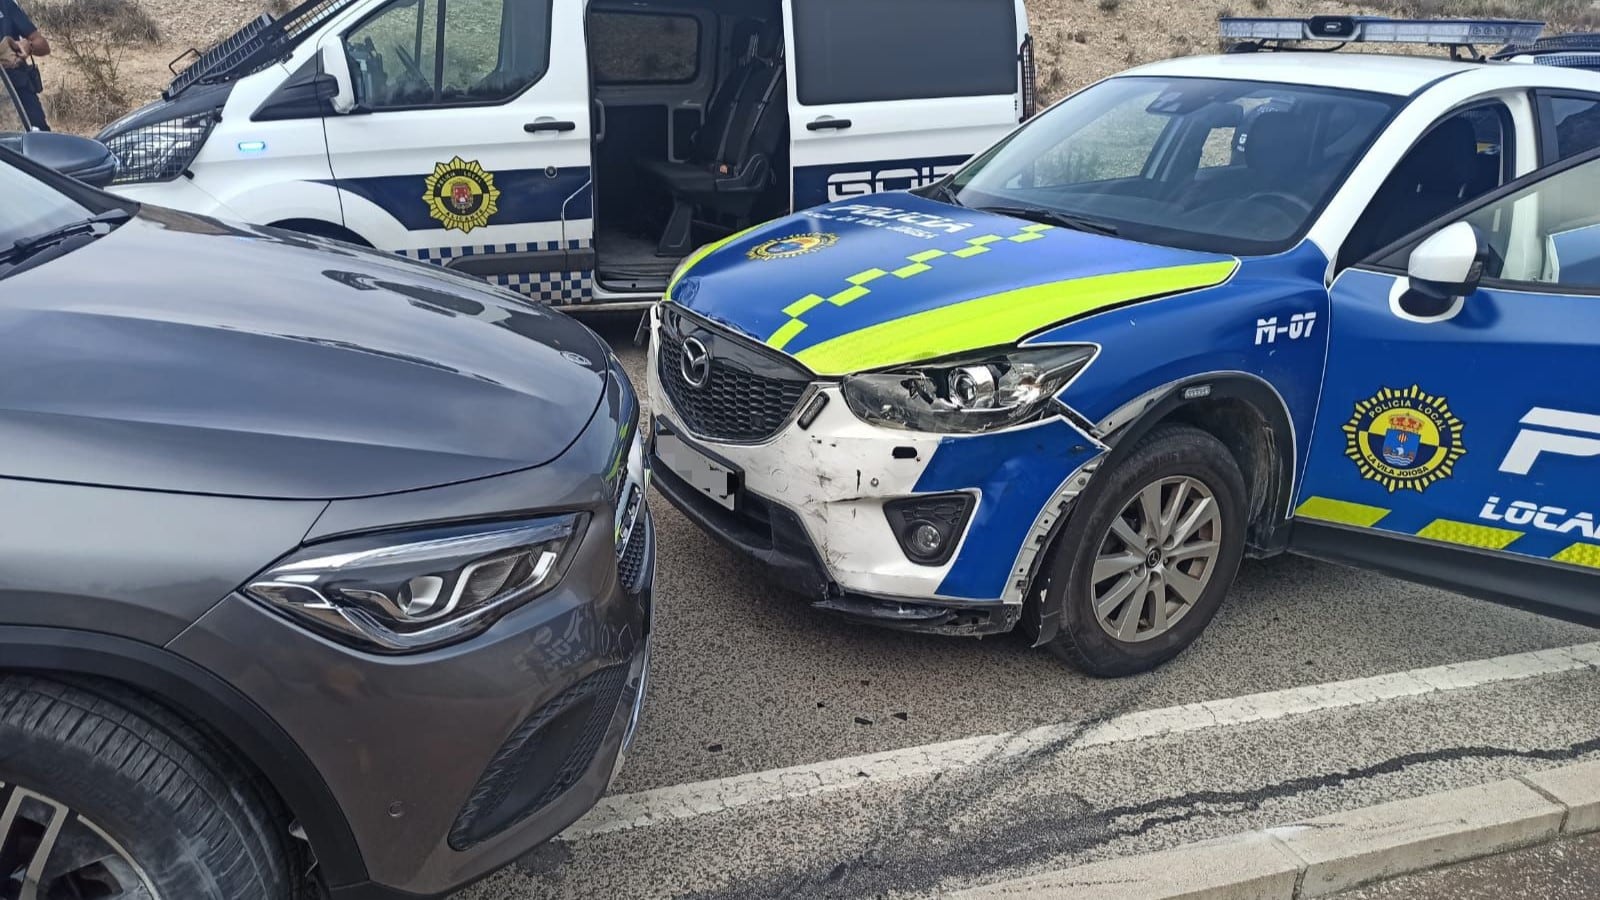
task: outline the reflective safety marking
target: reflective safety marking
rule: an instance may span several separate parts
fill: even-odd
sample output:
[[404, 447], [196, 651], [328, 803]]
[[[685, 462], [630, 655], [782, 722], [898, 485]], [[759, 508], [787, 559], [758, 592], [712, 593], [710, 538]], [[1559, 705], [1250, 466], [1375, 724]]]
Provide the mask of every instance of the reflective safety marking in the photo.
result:
[[1552, 558], [1554, 561], [1579, 566], [1591, 568], [1600, 568], [1600, 546], [1583, 543], [1579, 543], [1567, 548]]
[[1307, 500], [1297, 509], [1296, 514], [1301, 517], [1360, 527], [1372, 527], [1388, 515], [1390, 510], [1361, 504], [1321, 497], [1312, 497]]
[[[819, 343], [795, 355], [798, 360], [820, 376], [839, 375], [940, 356], [972, 348], [1012, 343], [1041, 328], [1131, 302], [1215, 286], [1229, 279], [1238, 266], [1236, 260], [1230, 260], [1087, 277], [1016, 290], [963, 302], [881, 323]], [[767, 343], [779, 349], [793, 337], [782, 330]]]
[[761, 226], [757, 225], [701, 247], [689, 255], [681, 266], [675, 278], [669, 283], [665, 296], [670, 299], [674, 288], [692, 269], [696, 265], [712, 253], [752, 232]]
[[1523, 535], [1517, 531], [1443, 519], [1437, 519], [1417, 533], [1417, 537], [1481, 549], [1503, 550]]
[[[939, 249], [924, 250], [906, 257], [906, 264], [892, 270], [877, 268], [869, 269], [848, 278], [849, 288], [827, 297], [817, 294], [810, 294], [786, 306], [783, 313], [791, 318], [766, 341], [770, 347], [781, 350], [805, 330], [806, 326], [802, 318], [825, 301], [841, 307], [867, 296], [872, 289], [866, 286], [879, 279], [892, 275], [901, 280], [909, 279], [932, 270], [931, 262], [949, 257], [963, 259], [990, 252], [990, 245], [1020, 238], [1026, 238], [1021, 243], [1041, 238], [1053, 226], [1033, 224], [1025, 227], [1015, 236], [988, 235], [969, 239], [965, 248], [953, 252]], [[693, 259], [703, 258], [705, 250], [697, 253]]]
[[1023, 229], [1023, 233], [1007, 239], [1014, 243], [1026, 243], [1041, 239], [1044, 231], [1048, 230], [1052, 226], [1036, 224]]

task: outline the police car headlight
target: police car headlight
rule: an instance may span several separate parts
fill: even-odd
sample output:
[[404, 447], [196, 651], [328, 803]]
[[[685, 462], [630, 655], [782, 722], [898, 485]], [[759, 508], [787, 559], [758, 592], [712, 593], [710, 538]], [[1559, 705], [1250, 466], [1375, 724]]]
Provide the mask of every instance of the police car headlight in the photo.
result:
[[1054, 397], [1093, 360], [1098, 351], [1094, 346], [1069, 345], [1040, 348], [1029, 348], [897, 370], [851, 376], [843, 380], [842, 393], [851, 410], [863, 421], [892, 428], [943, 433], [978, 433], [1028, 422], [1048, 414]]
[[216, 122], [215, 113], [206, 113], [154, 123], [104, 139], [105, 143], [120, 161], [113, 184], [168, 181], [180, 176], [197, 157]]

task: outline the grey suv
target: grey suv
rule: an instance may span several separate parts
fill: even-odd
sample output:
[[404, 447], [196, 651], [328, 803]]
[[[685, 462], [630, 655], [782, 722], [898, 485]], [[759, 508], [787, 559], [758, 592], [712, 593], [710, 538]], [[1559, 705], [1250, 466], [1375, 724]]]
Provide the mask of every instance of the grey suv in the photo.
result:
[[418, 897], [446, 893], [513, 860], [581, 816], [607, 788], [634, 728], [644, 690], [655, 558], [635, 395], [609, 349], [585, 326], [471, 279], [357, 248], [128, 204], [0, 150], [0, 632], [0, 899], [278, 900], [325, 888], [334, 898]]

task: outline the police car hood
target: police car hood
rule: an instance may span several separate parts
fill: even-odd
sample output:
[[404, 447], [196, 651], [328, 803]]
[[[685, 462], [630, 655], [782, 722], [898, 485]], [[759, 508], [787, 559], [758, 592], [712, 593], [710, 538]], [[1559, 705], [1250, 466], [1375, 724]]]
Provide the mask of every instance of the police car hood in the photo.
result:
[[821, 376], [839, 375], [1014, 343], [1046, 327], [1136, 301], [1209, 287], [1227, 280], [1239, 264], [1233, 257], [1155, 246], [938, 203], [906, 192], [832, 204], [769, 223], [698, 252], [668, 292], [670, 300], [791, 356]]
[[569, 317], [519, 301], [485, 283], [370, 251], [146, 207], [138, 217], [97, 241], [0, 282], [0, 477], [252, 497], [330, 499], [418, 489], [536, 467], [561, 455], [593, 418], [605, 389], [610, 354], [594, 334]]

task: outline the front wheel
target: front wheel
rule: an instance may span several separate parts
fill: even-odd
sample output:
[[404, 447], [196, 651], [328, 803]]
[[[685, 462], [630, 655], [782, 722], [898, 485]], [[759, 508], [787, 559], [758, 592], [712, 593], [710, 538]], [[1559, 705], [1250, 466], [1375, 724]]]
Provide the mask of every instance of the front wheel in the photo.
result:
[[1117, 677], [1148, 671], [1177, 656], [1197, 638], [1215, 614], [1235, 578], [1244, 549], [1247, 495], [1243, 477], [1230, 451], [1211, 434], [1191, 426], [1169, 425], [1156, 428], [1119, 467], [1105, 473], [1083, 498], [1055, 552], [1045, 601], [1060, 609], [1060, 630], [1049, 649], [1076, 667], [1094, 676]]
[[0, 674], [0, 898], [7, 900], [289, 900], [295, 889], [286, 826], [250, 779], [191, 725], [138, 695], [109, 684], [66, 684], [20, 675]]

